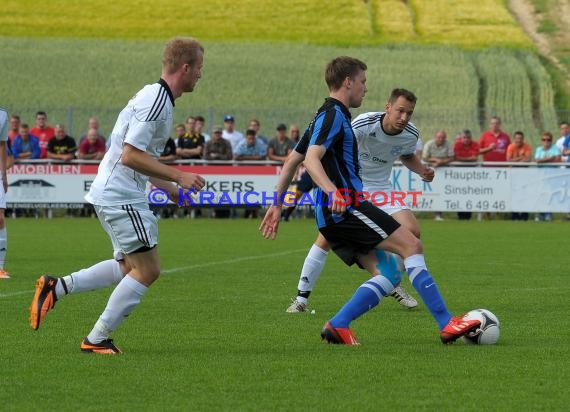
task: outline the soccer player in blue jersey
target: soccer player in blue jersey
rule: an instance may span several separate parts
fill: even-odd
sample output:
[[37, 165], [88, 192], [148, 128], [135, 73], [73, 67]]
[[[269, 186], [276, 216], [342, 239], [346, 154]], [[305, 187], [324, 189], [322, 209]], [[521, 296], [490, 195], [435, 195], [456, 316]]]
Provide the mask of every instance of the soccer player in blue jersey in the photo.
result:
[[[380, 266], [384, 252], [378, 251], [379, 247], [402, 256], [411, 282], [434, 317], [440, 329], [440, 337], [443, 343], [450, 343], [479, 326], [479, 322], [466, 321], [450, 314], [426, 266], [421, 242], [412, 232], [389, 215], [358, 196], [363, 190], [357, 141], [351, 126], [349, 108], [359, 107], [366, 92], [366, 65], [358, 60], [348, 57], [340, 57], [330, 62], [326, 69], [325, 78], [330, 91], [330, 96], [319, 110], [308, 128], [310, 140], [305, 159], [305, 166], [318, 186], [316, 197], [321, 202], [316, 208], [317, 225], [321, 233], [336, 254], [349, 265], [357, 263], [374, 276], [358, 288], [353, 296], [334, 317], [324, 324], [321, 334], [322, 338], [330, 343], [354, 345], [360, 344], [349, 326], [351, 322], [378, 304], [383, 297], [389, 295], [401, 279], [397, 272], [381, 271]], [[400, 106], [395, 124], [404, 128], [413, 112], [415, 101]], [[263, 223], [261, 229], [264, 237], [274, 237], [279, 221], [278, 217]], [[427, 180], [433, 179], [433, 170], [428, 168], [415, 171]], [[301, 156], [297, 150], [291, 155], [292, 163]], [[295, 167], [285, 162], [283, 173]]]
[[30, 326], [37, 331], [48, 311], [52, 309], [57, 301], [67, 295], [116, 285], [102, 313], [91, 331], [79, 345], [82, 352], [113, 355], [121, 352], [109, 335], [116, 330], [138, 305], [150, 286], [160, 276], [160, 262], [158, 252], [158, 230], [157, 219], [150, 209], [145, 191], [149, 181], [157, 187], [165, 188], [174, 202], [178, 202], [179, 192], [178, 187], [188, 190], [201, 190], [206, 181], [197, 174], [180, 171], [162, 163], [158, 159], [171, 133], [175, 100], [187, 92], [192, 92], [201, 76], [204, 50], [202, 45], [193, 38], [174, 38], [166, 44], [163, 54], [161, 79], [157, 82], [143, 87], [128, 103], [119, 115], [110, 138], [111, 144], [99, 167], [97, 175], [85, 199], [93, 204], [100, 222], [111, 239], [114, 257], [60, 278], [44, 275], [37, 280], [35, 293], [30, 308]]

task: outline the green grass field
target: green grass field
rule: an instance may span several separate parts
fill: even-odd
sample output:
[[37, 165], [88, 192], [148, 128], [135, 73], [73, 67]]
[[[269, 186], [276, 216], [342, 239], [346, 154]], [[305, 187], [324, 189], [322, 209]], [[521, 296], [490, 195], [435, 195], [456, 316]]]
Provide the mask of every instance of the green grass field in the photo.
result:
[[324, 0], [298, 0], [286, 2], [267, 0], [231, 2], [226, 0], [177, 2], [170, 0], [150, 2], [53, 0], [43, 5], [39, 13], [36, 2], [28, 0], [7, 0], [0, 18], [0, 48], [5, 58], [0, 59], [0, 103], [11, 112], [19, 113], [26, 122], [32, 123], [37, 109], [48, 111], [50, 123], [64, 123], [75, 138], [83, 135], [89, 116], [100, 117], [103, 133], [109, 135], [119, 110], [142, 84], [154, 82], [160, 70], [160, 55], [165, 39], [175, 35], [193, 35], [205, 42], [206, 56], [203, 77], [192, 96], [177, 100], [176, 121], [181, 122], [189, 115], [201, 114], [207, 119], [207, 129], [220, 124], [225, 114], [235, 114], [237, 128], [244, 131], [251, 117], [261, 119], [263, 135], [272, 136], [277, 123], [296, 124], [304, 128], [327, 93], [322, 74], [327, 60], [342, 54], [353, 55], [368, 62], [369, 92], [360, 111], [382, 110], [392, 87], [407, 87], [419, 96], [415, 119], [426, 140], [431, 139], [437, 130], [445, 129], [451, 137], [466, 128], [478, 133], [488, 128], [489, 116], [501, 115], [505, 131], [523, 130], [529, 142], [536, 146], [541, 130], [557, 130], [553, 81], [535, 55], [532, 43], [510, 14], [503, 0], [408, 0], [341, 0], [332, 7]]
[[498, 221], [420, 221], [427, 260], [450, 309], [456, 313], [480, 307], [491, 309], [502, 321], [502, 337], [496, 346], [441, 345], [434, 322], [424, 306], [408, 312], [390, 298], [353, 324], [361, 347], [341, 347], [320, 343], [319, 328], [346, 301], [366, 277], [364, 272], [346, 267], [332, 254], [309, 303], [317, 313], [293, 315], [283, 312], [296, 290], [299, 268], [316, 233], [313, 221], [301, 219], [283, 225], [278, 241], [265, 241], [257, 234], [257, 220], [161, 220], [160, 251], [164, 273], [114, 336], [125, 355], [112, 357], [81, 354], [78, 345], [101, 313], [111, 289], [65, 297], [47, 317], [37, 333], [28, 326], [28, 309], [37, 275], [44, 273], [65, 274], [111, 256], [110, 243], [96, 220], [59, 218], [54, 220], [8, 219], [9, 250], [7, 267], [14, 277], [0, 282], [0, 322], [3, 340], [0, 346], [0, 409], [10, 411], [40, 410], [257, 410], [261, 411], [294, 410], [503, 410], [566, 410], [570, 402], [568, 357], [570, 333], [566, 244], [569, 224], [561, 222], [545, 223]]

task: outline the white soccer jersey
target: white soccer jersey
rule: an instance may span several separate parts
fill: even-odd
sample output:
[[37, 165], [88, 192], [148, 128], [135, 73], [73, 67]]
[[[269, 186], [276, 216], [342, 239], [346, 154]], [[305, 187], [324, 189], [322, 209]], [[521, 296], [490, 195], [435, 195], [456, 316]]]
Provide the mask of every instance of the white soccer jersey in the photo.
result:
[[361, 175], [363, 182], [364, 189], [368, 191], [387, 190], [391, 188], [390, 178], [394, 161], [402, 155], [415, 154], [417, 145], [420, 138], [419, 131], [412, 123], [408, 123], [404, 130], [396, 135], [389, 135], [383, 130], [381, 122], [386, 112], [368, 112], [360, 115], [353, 120], [352, 125], [359, 147], [359, 158], [362, 169]]
[[171, 133], [173, 117], [174, 98], [167, 84], [161, 79], [158, 83], [147, 85], [133, 97], [119, 115], [110, 137], [111, 144], [100, 164], [97, 175], [85, 199], [90, 203], [103, 206], [130, 204], [142, 202], [147, 202], [146, 189], [149, 177], [121, 164], [122, 147], [127, 143], [147, 153], [153, 157], [158, 157], [163, 150], [167, 140]]
[[9, 118], [8, 114], [6, 110], [0, 107], [0, 141], [7, 141], [8, 139]]

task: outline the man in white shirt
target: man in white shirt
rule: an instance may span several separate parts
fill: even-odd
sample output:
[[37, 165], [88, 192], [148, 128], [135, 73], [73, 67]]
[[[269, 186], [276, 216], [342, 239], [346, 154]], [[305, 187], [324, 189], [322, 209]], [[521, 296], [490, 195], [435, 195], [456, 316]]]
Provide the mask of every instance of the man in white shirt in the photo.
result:
[[224, 127], [222, 137], [230, 142], [232, 146], [232, 150], [234, 153], [239, 143], [241, 143], [244, 139], [244, 135], [240, 132], [235, 129], [235, 119], [233, 115], [226, 115], [224, 118]]
[[562, 121], [559, 126], [561, 135], [557, 140], [555, 144], [559, 151], [563, 154], [561, 160], [563, 162], [568, 160], [568, 156], [564, 156], [564, 142], [566, 138], [570, 135], [570, 125], [567, 121]]
[[149, 208], [146, 190], [148, 182], [168, 192], [171, 200], [179, 202], [178, 186], [186, 190], [199, 190], [206, 184], [202, 176], [181, 171], [157, 161], [171, 133], [174, 101], [185, 92], [192, 92], [201, 75], [204, 48], [193, 38], [174, 38], [167, 43], [163, 54], [161, 79], [156, 83], [143, 87], [129, 102], [119, 115], [111, 136], [111, 145], [101, 163], [96, 177], [85, 200], [93, 204], [102, 225], [112, 240], [114, 251], [114, 259], [107, 260], [60, 278], [44, 275], [37, 280], [35, 293], [30, 309], [30, 322], [33, 329], [38, 329], [46, 314], [64, 295], [116, 285], [103, 312], [94, 327], [81, 344], [81, 351], [102, 354], [114, 354], [121, 353], [109, 336], [136, 307], [151, 284], [158, 278], [160, 271], [159, 257], [157, 249], [158, 239], [157, 219]]

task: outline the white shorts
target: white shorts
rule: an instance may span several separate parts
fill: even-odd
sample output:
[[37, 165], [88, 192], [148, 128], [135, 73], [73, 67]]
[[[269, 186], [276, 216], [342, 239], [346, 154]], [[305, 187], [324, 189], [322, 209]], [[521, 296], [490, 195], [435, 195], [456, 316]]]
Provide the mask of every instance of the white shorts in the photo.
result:
[[[370, 187], [363, 190], [370, 195], [371, 199], [369, 199], [374, 205], [386, 213], [390, 215], [403, 210], [410, 210], [406, 203], [398, 200], [404, 195], [401, 191], [396, 191], [391, 188], [375, 187]], [[405, 198], [406, 202], [411, 199]]]
[[113, 247], [114, 257], [117, 260], [121, 260], [123, 254], [126, 255], [140, 251], [148, 250], [158, 244], [158, 226], [156, 217], [149, 208], [147, 203], [138, 203], [133, 205], [109, 206], [94, 205], [95, 211], [103, 227], [111, 239]]
[[6, 209], [6, 195], [5, 190], [4, 192], [1, 182], [0, 185], [0, 209]]

